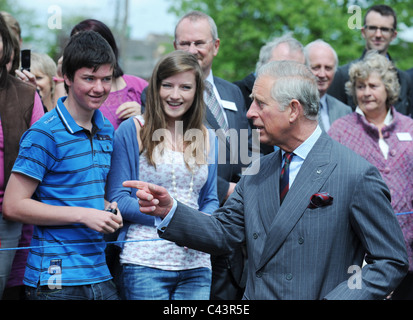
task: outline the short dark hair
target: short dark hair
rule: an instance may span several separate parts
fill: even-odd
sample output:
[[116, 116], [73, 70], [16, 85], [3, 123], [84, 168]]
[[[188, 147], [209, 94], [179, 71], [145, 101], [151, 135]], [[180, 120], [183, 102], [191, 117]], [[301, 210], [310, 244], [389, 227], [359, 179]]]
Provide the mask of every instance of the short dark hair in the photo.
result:
[[390, 6], [384, 5], [373, 5], [375, 6], [370, 7], [366, 13], [364, 17], [364, 25], [366, 25], [366, 18], [368, 14], [372, 11], [377, 12], [381, 15], [384, 16], [391, 16], [394, 18], [394, 22], [393, 27], [395, 31], [397, 28], [397, 17], [395, 12]]
[[94, 31], [98, 33], [108, 42], [112, 49], [115, 55], [117, 61], [114, 72], [114, 77], [117, 78], [124, 75], [124, 73], [119, 64], [119, 53], [115, 38], [112, 32], [108, 26], [104, 23], [98, 20], [94, 19], [87, 19], [80, 22], [74, 26], [71, 32], [70, 37], [77, 33], [90, 30]]
[[[116, 64], [116, 58], [111, 47], [105, 39], [98, 33], [94, 31], [83, 31], [72, 36], [64, 50], [62, 68], [62, 74], [67, 76], [70, 81], [73, 81], [76, 71], [82, 68], [93, 68], [94, 71], [98, 70], [100, 66], [110, 64], [114, 68]], [[69, 89], [65, 82], [65, 88], [68, 93], [68, 89]]]

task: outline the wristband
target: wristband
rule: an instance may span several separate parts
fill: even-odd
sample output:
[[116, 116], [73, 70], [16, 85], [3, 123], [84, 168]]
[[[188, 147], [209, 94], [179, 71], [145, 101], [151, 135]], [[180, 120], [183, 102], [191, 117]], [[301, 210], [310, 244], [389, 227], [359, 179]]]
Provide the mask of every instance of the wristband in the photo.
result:
[[64, 82], [64, 80], [65, 79], [61, 78], [55, 76], [52, 78], [54, 82]]

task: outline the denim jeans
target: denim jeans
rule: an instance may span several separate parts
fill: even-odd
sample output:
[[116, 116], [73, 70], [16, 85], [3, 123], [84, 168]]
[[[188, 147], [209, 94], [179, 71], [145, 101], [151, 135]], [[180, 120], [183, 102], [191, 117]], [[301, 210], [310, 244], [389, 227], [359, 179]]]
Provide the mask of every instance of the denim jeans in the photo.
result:
[[128, 300], [209, 300], [211, 283], [211, 270], [207, 268], [200, 268], [187, 270], [173, 271], [168, 271], [152, 268], [137, 265], [125, 264], [123, 266], [120, 278], [120, 290], [122, 298]]
[[[4, 220], [0, 212], [0, 235], [1, 247], [2, 249], [13, 248], [17, 248], [20, 240], [22, 229], [22, 224], [17, 222], [10, 221]], [[10, 274], [14, 258], [16, 251], [14, 250], [9, 251], [5, 250], [0, 252], [0, 301], [7, 283], [8, 278]]]
[[118, 292], [113, 281], [104, 281], [104, 282], [87, 285], [77, 286], [63, 286], [58, 289], [51, 289], [47, 286], [41, 286], [36, 288], [32, 287], [26, 287], [26, 298], [29, 300], [119, 300]]

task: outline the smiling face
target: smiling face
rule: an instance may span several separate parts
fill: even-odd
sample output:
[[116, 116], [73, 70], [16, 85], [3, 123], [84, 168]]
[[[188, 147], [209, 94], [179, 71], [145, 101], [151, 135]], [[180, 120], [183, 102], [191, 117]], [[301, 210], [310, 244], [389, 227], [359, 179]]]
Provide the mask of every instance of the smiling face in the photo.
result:
[[70, 106], [78, 112], [92, 112], [98, 109], [107, 98], [111, 90], [113, 69], [110, 64], [100, 66], [95, 72], [92, 68], [85, 68], [78, 69], [75, 73], [73, 81], [69, 80], [68, 76], [64, 76], [65, 82], [69, 88], [68, 96], [68, 100], [71, 104]]
[[380, 76], [376, 72], [372, 72], [367, 79], [358, 79], [355, 84], [356, 93], [358, 105], [365, 115], [370, 116], [375, 116], [379, 115], [384, 116], [386, 115], [388, 109], [386, 104], [387, 96], [387, 92], [384, 84]]
[[319, 93], [321, 97], [326, 93], [334, 78], [336, 65], [336, 60], [333, 52], [329, 47], [322, 45], [316, 44], [309, 49], [308, 60], [311, 72], [317, 77], [317, 84]]
[[219, 39], [214, 40], [211, 32], [211, 28], [207, 19], [202, 19], [192, 20], [188, 18], [182, 20], [176, 28], [176, 40], [174, 43], [175, 49], [189, 52], [195, 55], [204, 73], [204, 77], [208, 76], [210, 72], [214, 58], [217, 54], [219, 49], [220, 41]]
[[175, 121], [181, 120], [183, 116], [192, 106], [195, 96], [196, 88], [195, 71], [185, 71], [166, 78], [162, 80], [159, 93], [162, 101], [164, 111], [168, 119], [168, 122], [172, 122], [175, 127]]
[[36, 78], [37, 89], [39, 90], [41, 98], [44, 100], [46, 100], [51, 98], [52, 88], [52, 80], [46, 74], [39, 70], [33, 70], [33, 67], [31, 71]]

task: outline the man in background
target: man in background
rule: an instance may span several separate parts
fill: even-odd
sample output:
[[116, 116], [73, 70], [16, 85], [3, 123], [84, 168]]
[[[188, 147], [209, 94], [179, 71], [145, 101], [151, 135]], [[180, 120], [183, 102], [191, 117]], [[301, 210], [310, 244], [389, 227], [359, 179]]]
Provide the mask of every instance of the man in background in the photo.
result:
[[338, 58], [334, 49], [327, 43], [320, 39], [310, 43], [305, 47], [304, 51], [306, 58], [307, 65], [310, 69], [312, 73], [316, 76], [317, 80], [318, 89], [320, 97], [320, 105], [318, 122], [321, 128], [322, 129], [327, 132], [329, 130], [330, 126], [335, 120], [352, 112], [352, 109], [347, 105], [328, 94], [327, 91], [331, 84], [338, 66]]
[[[360, 58], [338, 68], [333, 81], [328, 91], [329, 94], [351, 107], [355, 111], [356, 105], [352, 97], [346, 94], [345, 89], [345, 84], [349, 79], [349, 68], [352, 63], [362, 59], [367, 51], [372, 50], [376, 50], [381, 54], [392, 60], [388, 51], [390, 44], [397, 36], [397, 18], [396, 14], [392, 8], [386, 5], [373, 5], [367, 12], [364, 18], [364, 25], [361, 30], [361, 34], [365, 41], [365, 50]], [[395, 108], [401, 113], [408, 116], [412, 116], [413, 101], [411, 101], [412, 93], [412, 87], [410, 78], [406, 72], [398, 69], [398, 76], [401, 89], [398, 102], [395, 104]]]

